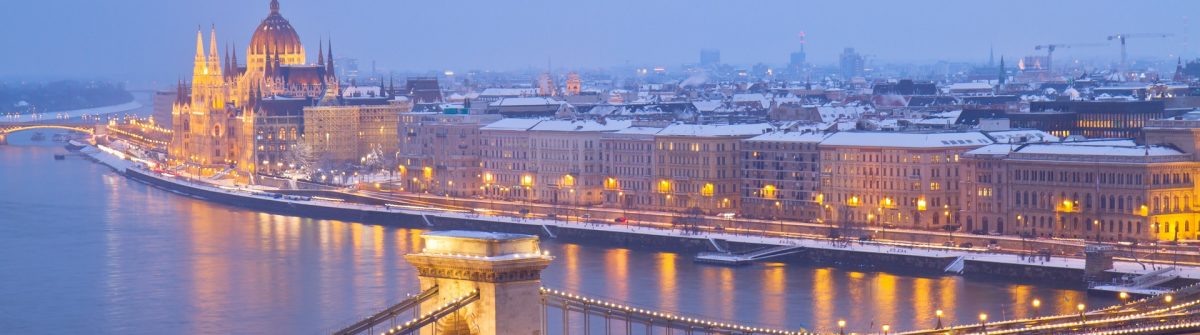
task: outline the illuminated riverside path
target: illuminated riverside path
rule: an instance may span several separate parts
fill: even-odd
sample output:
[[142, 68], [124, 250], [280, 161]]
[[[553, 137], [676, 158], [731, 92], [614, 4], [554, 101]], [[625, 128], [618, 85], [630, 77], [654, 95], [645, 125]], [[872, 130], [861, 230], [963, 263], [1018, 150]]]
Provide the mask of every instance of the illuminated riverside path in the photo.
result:
[[[147, 186], [113, 174], [106, 167], [71, 156], [60, 162], [51, 157], [62, 149], [27, 145], [31, 132], [14, 133], [10, 145], [0, 146], [0, 261], [0, 327], [6, 333], [88, 332], [105, 334], [276, 333], [320, 334], [329, 332], [399, 301], [407, 294], [420, 292], [416, 273], [403, 256], [421, 249], [420, 231], [264, 214], [197, 200]], [[1042, 315], [1071, 313], [1079, 301], [1097, 307], [1117, 302], [1116, 297], [1088, 296], [1080, 290], [942, 276], [924, 277], [834, 268], [771, 263], [732, 268], [695, 264], [691, 255], [560, 243], [548, 239], [541, 244], [556, 259], [542, 274], [544, 287], [644, 309], [773, 328], [836, 332], [837, 319], [848, 319], [847, 331], [877, 332], [884, 322], [897, 331], [931, 328], [936, 324], [935, 309], [944, 309], [946, 323], [974, 323], [978, 314], [985, 311], [996, 320], [1033, 316], [1030, 299], [1042, 299]]]

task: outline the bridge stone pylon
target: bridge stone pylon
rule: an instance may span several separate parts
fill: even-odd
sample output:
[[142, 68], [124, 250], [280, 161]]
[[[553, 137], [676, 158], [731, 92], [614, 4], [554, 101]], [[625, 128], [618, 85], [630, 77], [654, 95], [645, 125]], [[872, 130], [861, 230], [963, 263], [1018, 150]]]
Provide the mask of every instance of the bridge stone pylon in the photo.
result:
[[541, 250], [536, 236], [515, 234], [466, 231], [444, 231], [421, 234], [425, 247], [421, 252], [405, 255], [406, 259], [416, 268], [422, 292], [437, 286], [437, 296], [421, 304], [421, 311], [431, 311], [474, 294], [478, 295], [477, 300], [440, 319], [431, 327], [424, 327], [420, 333], [424, 335], [436, 334], [453, 335], [492, 335], [496, 334], [541, 335], [543, 321], [540, 272], [548, 266], [553, 258]]

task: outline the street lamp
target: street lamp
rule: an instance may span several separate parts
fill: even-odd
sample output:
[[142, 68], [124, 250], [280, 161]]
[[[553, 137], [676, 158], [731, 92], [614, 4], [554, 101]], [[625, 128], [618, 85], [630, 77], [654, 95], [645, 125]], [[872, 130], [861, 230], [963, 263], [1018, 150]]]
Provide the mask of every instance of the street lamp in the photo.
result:
[[1034, 318], [1036, 319], [1040, 317], [1039, 309], [1041, 304], [1041, 303], [1040, 299], [1033, 299], [1032, 304], [1034, 311]]
[[1081, 324], [1085, 322], [1085, 316], [1084, 312], [1086, 308], [1085, 304], [1081, 303], [1076, 306], [1080, 316], [1080, 322]]
[[986, 322], [989, 316], [985, 313], [980, 313], [979, 315], [979, 319], [981, 323], [981, 331], [986, 334]]
[[845, 335], [845, 331], [846, 321], [844, 320], [840, 320], [837, 322], [839, 329], [839, 335]]
[[1167, 294], [1164, 298], [1164, 301], [1170, 306], [1173, 300], [1173, 296], [1171, 294]]
[[943, 327], [942, 319], [943, 315], [944, 315], [943, 310], [939, 309], [935, 311], [935, 316], [936, 314], [937, 321], [935, 329], [942, 329]]
[[1121, 299], [1122, 303], [1124, 305], [1129, 297], [1129, 295], [1127, 292], [1121, 291], [1123, 292], [1119, 292], [1119, 298]]
[[888, 335], [890, 331], [890, 325], [886, 324], [885, 323], [882, 327], [883, 335]]

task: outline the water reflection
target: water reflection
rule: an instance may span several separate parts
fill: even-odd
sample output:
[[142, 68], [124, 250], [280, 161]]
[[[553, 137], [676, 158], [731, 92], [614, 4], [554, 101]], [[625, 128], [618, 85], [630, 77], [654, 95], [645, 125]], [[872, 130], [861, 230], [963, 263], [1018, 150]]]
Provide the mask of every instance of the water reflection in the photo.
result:
[[[0, 219], [0, 243], [1, 282], [0, 327], [19, 334], [47, 329], [71, 332], [130, 333], [319, 333], [392, 304], [418, 287], [414, 271], [402, 257], [422, 247], [418, 237], [421, 231], [265, 214], [206, 203], [128, 181], [91, 162], [80, 160], [53, 161], [49, 156], [58, 148], [0, 146], [0, 185], [17, 192], [0, 192]], [[996, 316], [1025, 317], [1033, 315], [1029, 303], [1034, 297], [1043, 300], [1042, 314], [1071, 312], [1079, 301], [1094, 307], [1110, 303], [1116, 299], [1089, 297], [1079, 291], [947, 277], [918, 277], [830, 268], [779, 264], [763, 264], [732, 268], [692, 263], [691, 255], [547, 242], [543, 246], [558, 258], [544, 273], [544, 285], [597, 297], [623, 301], [633, 305], [714, 319], [783, 328], [835, 331], [837, 319], [848, 319], [851, 331], [876, 331], [884, 321], [899, 329], [934, 326], [936, 309], [944, 309], [946, 324], [972, 322], [980, 311]]]

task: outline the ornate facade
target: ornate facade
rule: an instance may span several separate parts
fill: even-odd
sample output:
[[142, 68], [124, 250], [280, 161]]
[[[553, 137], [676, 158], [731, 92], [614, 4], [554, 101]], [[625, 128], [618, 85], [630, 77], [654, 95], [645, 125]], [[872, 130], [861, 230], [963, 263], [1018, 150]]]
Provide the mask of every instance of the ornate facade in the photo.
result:
[[223, 57], [219, 51], [215, 27], [209, 37], [209, 46], [205, 50], [203, 33], [198, 31], [192, 81], [190, 86], [180, 82], [178, 96], [172, 108], [173, 137], [168, 152], [173, 163], [183, 166], [190, 172], [204, 176], [227, 173], [244, 180], [259, 170], [258, 162], [266, 160], [267, 152], [287, 152], [288, 144], [265, 146], [266, 141], [279, 136], [293, 140], [286, 143], [299, 143], [294, 140], [303, 134], [303, 129], [293, 126], [277, 129], [263, 126], [261, 120], [269, 115], [263, 110], [279, 100], [330, 103], [336, 99], [339, 88], [333, 65], [332, 47], [326, 49], [322, 45], [316, 64], [307, 64], [306, 53], [298, 35], [288, 21], [281, 15], [278, 0], [271, 0], [270, 13], [255, 30], [246, 52], [247, 64], [239, 64], [237, 53], [227, 49]]

